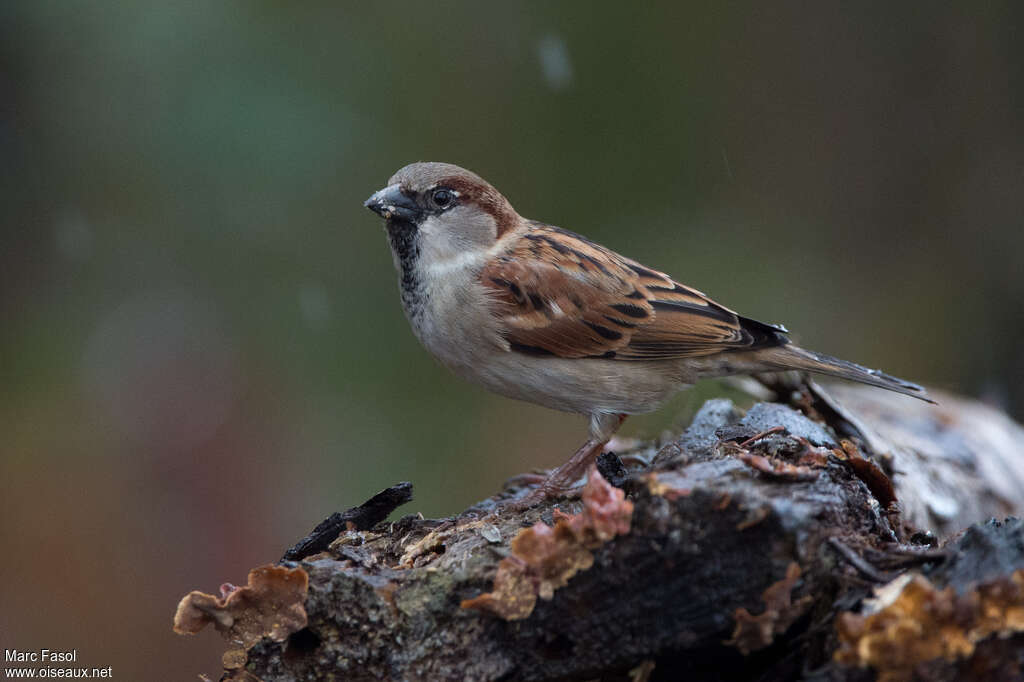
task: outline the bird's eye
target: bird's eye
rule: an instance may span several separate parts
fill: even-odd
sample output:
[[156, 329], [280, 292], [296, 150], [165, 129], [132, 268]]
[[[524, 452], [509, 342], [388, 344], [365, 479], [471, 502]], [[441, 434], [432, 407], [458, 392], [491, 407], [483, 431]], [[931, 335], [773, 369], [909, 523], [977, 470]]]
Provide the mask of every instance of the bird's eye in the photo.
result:
[[447, 208], [453, 204], [455, 199], [455, 195], [450, 189], [441, 188], [433, 191], [431, 197], [434, 204], [439, 208], [443, 209]]

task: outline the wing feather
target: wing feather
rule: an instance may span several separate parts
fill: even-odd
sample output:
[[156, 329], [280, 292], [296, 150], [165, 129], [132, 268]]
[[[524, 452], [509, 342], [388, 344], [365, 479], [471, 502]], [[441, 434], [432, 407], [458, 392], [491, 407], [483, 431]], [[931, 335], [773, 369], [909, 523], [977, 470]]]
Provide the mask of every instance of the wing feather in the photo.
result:
[[567, 358], [605, 357], [626, 360], [667, 360], [778, 345], [788, 342], [781, 329], [743, 318], [694, 289], [682, 285], [665, 274], [646, 267], [563, 229], [534, 224], [531, 230], [517, 239], [504, 253], [491, 260], [480, 273], [481, 283], [490, 291], [505, 338], [513, 351]]

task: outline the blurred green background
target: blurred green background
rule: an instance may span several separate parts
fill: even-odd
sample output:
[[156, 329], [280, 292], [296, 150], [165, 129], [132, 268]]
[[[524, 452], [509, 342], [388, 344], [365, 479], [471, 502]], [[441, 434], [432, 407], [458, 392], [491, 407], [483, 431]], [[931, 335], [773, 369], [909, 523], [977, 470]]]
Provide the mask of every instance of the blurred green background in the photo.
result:
[[[1012, 2], [967, 6], [813, 3], [549, 3], [125, 2], [9, 0], [0, 5], [0, 311], [3, 565], [0, 569], [0, 630], [5, 648], [78, 648], [80, 665], [113, 666], [115, 679], [190, 679], [219, 670], [220, 638], [211, 632], [183, 639], [169, 630], [176, 601], [189, 590], [245, 581], [247, 569], [273, 560], [321, 519], [403, 479], [415, 482], [417, 499], [399, 513], [452, 514], [492, 491], [513, 473], [560, 463], [585, 436], [585, 420], [494, 397], [447, 374], [417, 345], [400, 310], [393, 268], [380, 222], [360, 204], [399, 167], [414, 160], [449, 161], [477, 171], [507, 195], [522, 214], [572, 229], [682, 279], [749, 317], [788, 325], [803, 344], [919, 381], [983, 397], [1024, 416], [1024, 229], [1024, 5]], [[657, 434], [721, 387], [712, 385], [680, 398], [659, 414], [627, 421], [625, 434]]]

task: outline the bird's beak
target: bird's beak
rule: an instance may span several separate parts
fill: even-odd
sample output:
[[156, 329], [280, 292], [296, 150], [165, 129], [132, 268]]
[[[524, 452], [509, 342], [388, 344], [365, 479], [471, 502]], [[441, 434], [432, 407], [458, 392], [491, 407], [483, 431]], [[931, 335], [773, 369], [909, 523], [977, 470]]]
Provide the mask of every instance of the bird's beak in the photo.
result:
[[378, 191], [365, 201], [364, 206], [386, 219], [398, 219], [410, 222], [416, 222], [421, 213], [421, 209], [412, 198], [403, 193], [399, 184], [394, 184]]

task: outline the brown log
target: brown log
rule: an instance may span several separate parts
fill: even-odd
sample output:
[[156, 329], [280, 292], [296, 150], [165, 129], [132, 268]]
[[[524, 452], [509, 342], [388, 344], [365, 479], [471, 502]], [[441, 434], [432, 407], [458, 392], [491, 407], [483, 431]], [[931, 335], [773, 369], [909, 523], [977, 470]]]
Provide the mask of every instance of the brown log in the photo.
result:
[[825, 390], [811, 383], [774, 384], [773, 388], [791, 404], [763, 402], [744, 412], [725, 399], [707, 402], [684, 433], [658, 448], [651, 444], [603, 460], [580, 498], [522, 512], [501, 512], [497, 505], [521, 492], [511, 487], [450, 519], [432, 520], [410, 516], [363, 531], [351, 524], [321, 553], [283, 564], [309, 574], [305, 626], [286, 637], [264, 638], [252, 647], [230, 651], [224, 679], [303, 680], [628, 680], [720, 679], [741, 680], [995, 679], [1021, 671], [1024, 624], [1024, 528], [1019, 521], [976, 525], [960, 536], [954, 533], [988, 518], [1021, 513], [1024, 502], [1024, 430], [992, 408], [942, 394], [937, 407], [859, 386]]

